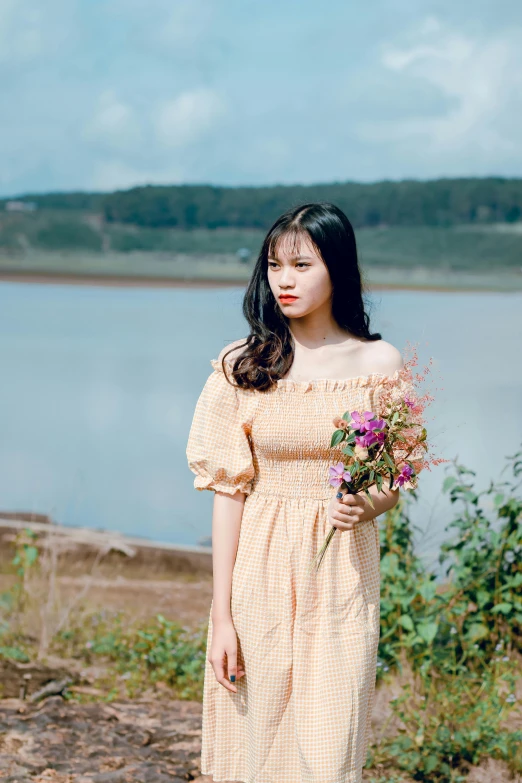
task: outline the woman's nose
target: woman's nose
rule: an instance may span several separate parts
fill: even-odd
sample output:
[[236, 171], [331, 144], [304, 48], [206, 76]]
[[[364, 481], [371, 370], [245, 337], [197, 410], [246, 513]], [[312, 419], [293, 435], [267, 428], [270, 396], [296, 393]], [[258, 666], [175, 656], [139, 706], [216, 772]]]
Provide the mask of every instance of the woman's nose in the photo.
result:
[[280, 285], [283, 287], [293, 287], [294, 283], [294, 279], [293, 274], [291, 269], [287, 268], [283, 268], [280, 279]]

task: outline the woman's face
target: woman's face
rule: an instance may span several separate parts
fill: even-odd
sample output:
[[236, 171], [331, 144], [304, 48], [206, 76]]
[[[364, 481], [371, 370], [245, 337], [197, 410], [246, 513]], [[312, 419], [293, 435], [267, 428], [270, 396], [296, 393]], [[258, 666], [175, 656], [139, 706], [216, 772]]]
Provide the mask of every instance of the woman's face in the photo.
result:
[[284, 315], [290, 318], [302, 317], [321, 307], [330, 307], [332, 288], [329, 272], [325, 264], [314, 248], [308, 235], [304, 233], [297, 236], [285, 235], [280, 238], [277, 249], [277, 257], [269, 255], [267, 275], [271, 290]]

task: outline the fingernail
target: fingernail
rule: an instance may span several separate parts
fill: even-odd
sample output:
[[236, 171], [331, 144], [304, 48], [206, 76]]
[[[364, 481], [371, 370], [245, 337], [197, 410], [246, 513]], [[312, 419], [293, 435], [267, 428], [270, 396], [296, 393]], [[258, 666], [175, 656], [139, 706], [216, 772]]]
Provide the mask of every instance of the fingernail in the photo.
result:
[[343, 496], [342, 492], [338, 492], [336, 495], [336, 498], [341, 499]]
[[235, 682], [236, 676], [237, 675], [230, 675], [230, 680], [233, 684]]

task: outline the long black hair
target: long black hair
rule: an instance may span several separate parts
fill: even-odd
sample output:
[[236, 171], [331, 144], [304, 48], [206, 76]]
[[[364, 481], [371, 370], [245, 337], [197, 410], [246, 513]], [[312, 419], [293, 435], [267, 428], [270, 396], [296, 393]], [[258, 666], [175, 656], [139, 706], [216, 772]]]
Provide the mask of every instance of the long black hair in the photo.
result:
[[[370, 332], [369, 319], [363, 303], [364, 290], [360, 272], [354, 230], [347, 216], [331, 202], [301, 204], [288, 210], [278, 218], [269, 230], [264, 240], [243, 300], [242, 310], [251, 330], [240, 352], [231, 363], [231, 375], [236, 385], [242, 388], [266, 391], [287, 373], [293, 363], [294, 355], [293, 337], [288, 324], [289, 319], [283, 314], [271, 290], [267, 275], [268, 257], [274, 257], [280, 239], [285, 236], [296, 245], [298, 239], [306, 234], [328, 269], [332, 286], [331, 308], [333, 317], [339, 326], [356, 336], [375, 341], [381, 339], [381, 334]], [[223, 355], [222, 367], [226, 376], [225, 357], [232, 351], [238, 349], [236, 345]]]

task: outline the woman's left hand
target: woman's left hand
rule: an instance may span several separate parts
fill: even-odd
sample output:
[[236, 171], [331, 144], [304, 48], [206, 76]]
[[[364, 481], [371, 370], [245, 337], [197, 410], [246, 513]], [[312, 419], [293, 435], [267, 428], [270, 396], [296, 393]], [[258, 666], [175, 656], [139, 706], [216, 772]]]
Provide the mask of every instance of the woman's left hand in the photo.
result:
[[345, 493], [343, 497], [339, 498], [335, 495], [330, 501], [328, 507], [328, 514], [331, 524], [342, 532], [346, 530], [352, 530], [357, 523], [363, 521], [366, 517], [367, 502], [362, 494], [358, 494]]

